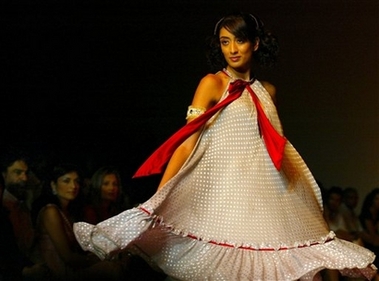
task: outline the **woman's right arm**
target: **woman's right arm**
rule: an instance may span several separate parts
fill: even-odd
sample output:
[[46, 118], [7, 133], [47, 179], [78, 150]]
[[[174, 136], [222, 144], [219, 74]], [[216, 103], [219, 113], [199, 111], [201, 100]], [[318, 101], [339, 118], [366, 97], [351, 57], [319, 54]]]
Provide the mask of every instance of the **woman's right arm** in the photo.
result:
[[72, 250], [72, 246], [67, 236], [64, 226], [64, 222], [59, 210], [56, 206], [50, 205], [52, 206], [48, 206], [41, 211], [41, 221], [42, 225], [46, 231], [50, 238], [56, 250], [63, 261], [68, 265], [74, 268], [81, 268], [89, 266], [99, 261], [98, 259], [89, 259], [86, 255], [73, 252]]
[[[218, 102], [221, 97], [223, 91], [226, 84], [221, 75], [215, 74], [207, 74], [200, 82], [197, 88], [191, 105], [196, 108], [201, 108], [208, 109]], [[177, 148], [170, 159], [163, 175], [160, 183], [158, 187], [158, 190], [169, 180], [178, 172], [189, 156], [195, 146], [201, 132], [201, 128], [200, 130], [194, 133]], [[189, 119], [188, 122], [190, 122], [194, 119]]]

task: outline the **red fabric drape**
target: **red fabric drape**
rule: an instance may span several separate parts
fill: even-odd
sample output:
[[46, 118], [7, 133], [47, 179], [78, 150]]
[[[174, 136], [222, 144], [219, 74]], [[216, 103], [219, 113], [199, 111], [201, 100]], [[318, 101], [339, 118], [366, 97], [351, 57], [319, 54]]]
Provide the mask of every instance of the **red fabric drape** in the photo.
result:
[[240, 80], [236, 80], [231, 82], [228, 90], [229, 94], [225, 99], [208, 110], [203, 114], [188, 123], [175, 133], [156, 150], [140, 167], [134, 175], [133, 178], [151, 175], [161, 173], [164, 166], [168, 161], [178, 146], [192, 134], [201, 128], [215, 113], [229, 104], [240, 96], [245, 88], [247, 88], [251, 95], [256, 106], [258, 114], [258, 120], [261, 132], [269, 154], [276, 168], [280, 171], [286, 139], [277, 132], [266, 116], [259, 102], [257, 97], [250, 86], [250, 82]]

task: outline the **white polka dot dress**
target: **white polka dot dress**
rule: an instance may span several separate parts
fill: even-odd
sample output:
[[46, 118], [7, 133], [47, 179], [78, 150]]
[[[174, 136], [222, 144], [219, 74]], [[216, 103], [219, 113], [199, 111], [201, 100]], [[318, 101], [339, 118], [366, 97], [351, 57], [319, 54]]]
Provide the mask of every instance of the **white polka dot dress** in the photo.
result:
[[[149, 200], [138, 207], [126, 211], [95, 226], [83, 222], [74, 224], [75, 234], [83, 249], [91, 251], [103, 259], [125, 249], [137, 252], [174, 279], [191, 281], [202, 280], [313, 280], [318, 272], [324, 268], [337, 269], [347, 276], [363, 276], [369, 279], [375, 272], [373, 253], [359, 246], [336, 238], [323, 219], [321, 193], [309, 169], [292, 145], [287, 142], [281, 171], [277, 171], [268, 154], [257, 124], [257, 113], [250, 95], [246, 89], [241, 96], [221, 111], [208, 122], [193, 152], [177, 175]], [[279, 133], [283, 133], [275, 107], [269, 95], [258, 80], [251, 85], [261, 103], [267, 116]]]

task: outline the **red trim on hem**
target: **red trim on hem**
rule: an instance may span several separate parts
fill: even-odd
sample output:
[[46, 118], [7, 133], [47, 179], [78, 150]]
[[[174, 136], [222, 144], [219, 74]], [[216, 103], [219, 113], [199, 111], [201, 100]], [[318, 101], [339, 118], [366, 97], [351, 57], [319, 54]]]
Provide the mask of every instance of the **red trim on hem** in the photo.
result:
[[[220, 246], [245, 250], [260, 251], [277, 251], [293, 249], [310, 247], [311, 246], [322, 244], [329, 242], [333, 240], [333, 238], [329, 238], [324, 242], [314, 242], [308, 245], [302, 245], [291, 247], [280, 247], [279, 249], [271, 248], [257, 248], [245, 246], [241, 246], [237, 247], [227, 243], [219, 243], [215, 241], [212, 240], [207, 242], [208, 243]], [[194, 235], [188, 234], [187, 235], [183, 237], [186, 237], [200, 241], [204, 240], [200, 239]], [[140, 211], [141, 210], [149, 215], [152, 215], [149, 211], [142, 207], [139, 207]]]
[[142, 207], [138, 207], [138, 208], [149, 215], [151, 215], [151, 213], [149, 211]]

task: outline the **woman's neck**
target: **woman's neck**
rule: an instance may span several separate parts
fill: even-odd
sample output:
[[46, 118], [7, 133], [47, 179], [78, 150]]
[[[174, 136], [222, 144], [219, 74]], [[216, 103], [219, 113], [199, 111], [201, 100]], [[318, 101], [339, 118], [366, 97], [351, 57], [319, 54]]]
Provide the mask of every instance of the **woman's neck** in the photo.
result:
[[63, 212], [67, 212], [68, 208], [68, 206], [70, 202], [69, 200], [62, 199], [60, 198], [59, 200], [61, 209]]
[[243, 71], [238, 70], [230, 67], [231, 66], [227, 66], [225, 69], [226, 71], [232, 78], [237, 79], [241, 79], [247, 81], [249, 81], [251, 79], [250, 74], [250, 69]]

